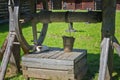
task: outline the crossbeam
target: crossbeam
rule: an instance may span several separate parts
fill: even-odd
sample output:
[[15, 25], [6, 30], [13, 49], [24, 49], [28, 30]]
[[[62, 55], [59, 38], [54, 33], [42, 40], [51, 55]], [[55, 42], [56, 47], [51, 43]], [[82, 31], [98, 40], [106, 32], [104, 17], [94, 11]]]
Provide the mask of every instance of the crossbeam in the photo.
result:
[[102, 21], [102, 17], [100, 16], [102, 16], [101, 12], [96, 12], [98, 11], [94, 12], [96, 11], [84, 12], [57, 12], [45, 11], [41, 11], [41, 12], [36, 14], [34, 17], [34, 19], [35, 19], [39, 22], [43, 23], [58, 22], [87, 22], [94, 23], [101, 22]]

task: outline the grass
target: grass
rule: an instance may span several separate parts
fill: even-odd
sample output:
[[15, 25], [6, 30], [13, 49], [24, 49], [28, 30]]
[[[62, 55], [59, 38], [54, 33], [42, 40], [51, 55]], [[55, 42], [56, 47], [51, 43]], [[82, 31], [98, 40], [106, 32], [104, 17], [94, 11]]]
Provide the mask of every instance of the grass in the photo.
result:
[[[99, 66], [100, 50], [101, 34], [101, 23], [94, 24], [82, 23], [74, 23], [74, 29], [78, 30], [77, 31], [77, 32], [71, 34], [71, 35], [75, 37], [75, 41], [74, 48], [87, 49], [88, 53], [87, 59], [88, 67], [88, 71], [86, 75], [83, 80], [97, 80], [98, 76]], [[62, 40], [62, 36], [65, 35], [69, 35], [69, 33], [68, 33], [64, 31], [68, 29], [68, 24], [66, 23], [50, 23], [46, 38], [43, 44], [48, 46], [57, 47], [63, 47]], [[113, 80], [120, 80], [120, 60], [118, 56], [115, 51], [114, 58], [114, 67]], [[32, 25], [29, 23], [27, 23], [23, 25], [23, 33], [25, 37], [29, 43], [30, 44], [32, 44], [31, 40], [33, 40], [32, 37], [32, 30], [30, 25]], [[4, 40], [7, 35], [8, 31], [8, 24], [1, 24], [0, 27], [1, 27], [0, 32], [0, 48]], [[120, 12], [117, 12], [116, 17], [116, 34], [115, 34], [119, 41], [120, 41], [120, 33], [119, 35], [120, 29], [120, 21], [119, 16], [120, 18]], [[7, 78], [5, 79], [7, 80], [24, 80], [23, 76], [20, 74], [17, 75], [13, 77]], [[39, 31], [41, 28], [42, 23], [41, 25], [40, 23], [36, 25], [39, 27], [37, 27]], [[22, 52], [21, 53], [22, 55]]]

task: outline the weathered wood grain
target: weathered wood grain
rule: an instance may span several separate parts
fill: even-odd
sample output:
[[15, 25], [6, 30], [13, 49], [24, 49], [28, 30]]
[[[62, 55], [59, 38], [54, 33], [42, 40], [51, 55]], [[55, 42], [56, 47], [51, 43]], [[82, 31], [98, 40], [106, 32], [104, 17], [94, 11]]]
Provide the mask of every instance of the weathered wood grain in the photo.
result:
[[97, 79], [101, 80], [105, 80], [107, 69], [108, 56], [109, 52], [108, 54], [110, 42], [110, 38], [104, 38], [103, 40], [104, 44], [102, 45], [101, 46], [102, 49], [101, 50], [100, 63], [99, 76], [99, 78]]
[[19, 41], [22, 48], [25, 54], [28, 53], [31, 47], [27, 42], [24, 37], [22, 33], [22, 29], [21, 29], [19, 21], [19, 16], [18, 18], [19, 14], [19, 6], [15, 7], [14, 8], [14, 13], [13, 11], [14, 17], [14, 23], [15, 23], [17, 24], [14, 24], [15, 28], [16, 35], [18, 39], [18, 41]]
[[[57, 70], [59, 71], [55, 70], [51, 70], [47, 69], [49, 70], [45, 69], [38, 69], [32, 68], [28, 68], [28, 70], [23, 70], [23, 75], [27, 75], [29, 77], [39, 78], [46, 79], [59, 80], [68, 80], [69, 77], [67, 76], [70, 75], [71, 77], [75, 75], [71, 74], [68, 74], [68, 71], [61, 71]], [[33, 75], [33, 73], [34, 73], [34, 74]]]
[[36, 25], [37, 23], [35, 19], [32, 19], [31, 23], [32, 21], [32, 27], [33, 39], [35, 46], [37, 43], [37, 29]]
[[46, 36], [48, 27], [48, 23], [45, 23], [45, 25], [44, 23], [39, 37], [37, 43], [37, 45], [42, 45], [43, 42]]
[[8, 39], [8, 43], [4, 54], [3, 57], [3, 59], [1, 65], [1, 69], [0, 76], [0, 80], [4, 80], [5, 75], [7, 67], [10, 57], [13, 45], [13, 42], [15, 38], [15, 35], [10, 35]]
[[[27, 67], [27, 69], [23, 69], [23, 75], [29, 77], [39, 78], [46, 79], [58, 80], [58, 77], [61, 80], [70, 80], [68, 79], [73, 80], [80, 80], [78, 79], [77, 79], [77, 75], [83, 75], [85, 74], [87, 69], [86, 70], [87, 62], [86, 51], [82, 50], [78, 50], [78, 49], [73, 50], [73, 52], [67, 53], [62, 50], [64, 49], [57, 48], [53, 49], [55, 48], [50, 48], [50, 50], [48, 51], [46, 51], [42, 53], [34, 54], [35, 53], [31, 54], [28, 54], [23, 56], [22, 59], [22, 66], [25, 67], [23, 66]], [[79, 77], [82, 78], [82, 77], [83, 76]], [[76, 79], [75, 77], [76, 75]], [[85, 55], [82, 55], [83, 54]], [[85, 72], [82, 72], [83, 71]]]
[[41, 11], [41, 12], [36, 14], [36, 17], [37, 21], [44, 23], [57, 22], [86, 22], [95, 23], [103, 21], [102, 20], [101, 16], [102, 16], [101, 12], [91, 12], [93, 11], [89, 12], [55, 12], [45, 11]]
[[[42, 43], [43, 43], [47, 33], [48, 27], [48, 23], [43, 23], [43, 25], [41, 26], [43, 26], [40, 34], [37, 42], [37, 45], [42, 45]], [[42, 0], [43, 8], [44, 10], [48, 11], [49, 7], [48, 9], [48, 1], [46, 0]], [[35, 20], [36, 20], [36, 19], [35, 18]]]
[[[103, 18], [102, 22], [103, 20], [102, 25], [102, 30], [101, 28], [102, 34], [101, 32], [102, 36], [102, 39], [105, 38], [109, 37], [107, 38], [109, 38], [114, 36], [115, 30], [115, 21], [116, 7], [116, 0], [112, 1], [114, 0], [103, 0], [102, 3], [102, 18]], [[106, 72], [110, 72], [105, 74], [106, 75], [105, 79], [99, 79], [102, 80], [112, 80], [113, 65], [113, 48], [112, 44], [109, 45], [108, 58], [107, 65], [108, 69], [106, 70], [110, 70]], [[99, 74], [101, 74], [100, 72]]]

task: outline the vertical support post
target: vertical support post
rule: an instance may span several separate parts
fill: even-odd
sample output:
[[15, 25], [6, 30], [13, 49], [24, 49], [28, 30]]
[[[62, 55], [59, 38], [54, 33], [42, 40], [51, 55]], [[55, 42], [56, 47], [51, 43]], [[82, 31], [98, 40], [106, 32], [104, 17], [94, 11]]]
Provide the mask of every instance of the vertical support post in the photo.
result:
[[[11, 52], [12, 54], [10, 58], [10, 62], [9, 62], [11, 66], [11, 70], [12, 69], [16, 68], [17, 71], [14, 73], [20, 72], [20, 44], [13, 44], [13, 47]], [[19, 6], [20, 2], [19, 0], [14, 0], [14, 2], [13, 2], [10, 0], [9, 1], [8, 5], [9, 3], [9, 8], [8, 6], [9, 10], [9, 32], [15, 33], [15, 24], [14, 19], [15, 15], [14, 17], [15, 12], [14, 14], [14, 8], [13, 10], [14, 6]], [[14, 34], [15, 36], [14, 42], [19, 43], [17, 37], [16, 39], [16, 34]], [[13, 3], [15, 4], [12, 4]], [[12, 6], [13, 6], [13, 7], [12, 8]]]
[[[115, 21], [116, 7], [116, 0], [103, 0], [102, 3], [103, 18], [102, 28], [101, 32], [102, 30], [102, 39], [106, 37], [110, 37], [109, 38], [114, 36], [115, 32]], [[112, 45], [110, 44], [108, 53], [108, 57], [107, 68], [105, 80], [111, 80], [112, 79], [112, 75], [113, 63], [113, 50], [114, 52]]]
[[[38, 43], [37, 41], [38, 44], [36, 45], [42, 45], [43, 42], [45, 38], [47, 31], [48, 27], [48, 23], [43, 23], [43, 25], [42, 30], [38, 39]], [[44, 11], [45, 10], [49, 10], [48, 5], [48, 1], [46, 0], [42, 0], [43, 6]]]

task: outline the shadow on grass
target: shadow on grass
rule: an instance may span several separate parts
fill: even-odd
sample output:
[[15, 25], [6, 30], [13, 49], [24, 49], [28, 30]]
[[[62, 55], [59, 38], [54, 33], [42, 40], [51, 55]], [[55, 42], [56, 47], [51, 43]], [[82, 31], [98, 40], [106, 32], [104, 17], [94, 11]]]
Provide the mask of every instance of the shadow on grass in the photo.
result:
[[[84, 77], [83, 80], [98, 80], [99, 68], [99, 63], [100, 59], [99, 61], [100, 57], [100, 53], [92, 54], [94, 53], [88, 53], [87, 56], [88, 69], [87, 73]], [[113, 72], [113, 76], [112, 80], [120, 80], [120, 57], [116, 54], [114, 54], [114, 59]]]

